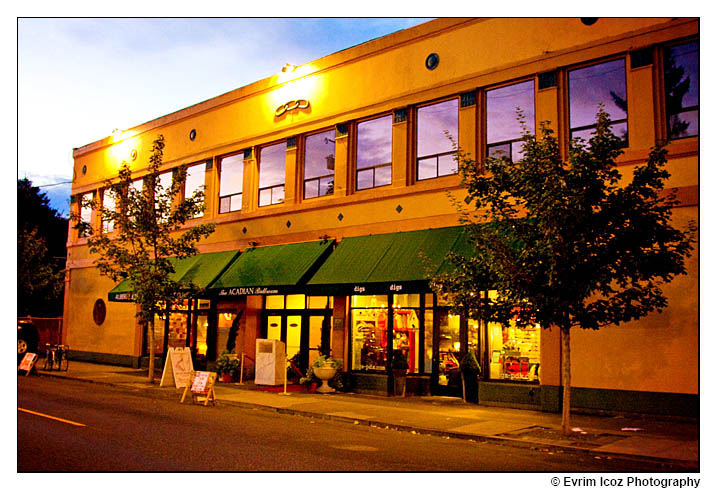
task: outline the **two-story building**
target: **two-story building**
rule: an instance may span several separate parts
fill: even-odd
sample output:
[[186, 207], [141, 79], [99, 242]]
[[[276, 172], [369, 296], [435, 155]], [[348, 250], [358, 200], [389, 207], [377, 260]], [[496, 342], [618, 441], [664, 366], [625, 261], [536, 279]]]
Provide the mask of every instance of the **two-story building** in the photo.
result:
[[[74, 150], [73, 210], [98, 229], [104, 225], [96, 212], [81, 206], [83, 199], [107, 200], [102, 186], [127, 161], [141, 183], [153, 141], [161, 133], [166, 140], [162, 179], [170, 179], [174, 168], [188, 165], [187, 194], [204, 185], [206, 212], [191, 222], [216, 222], [216, 232], [199, 244], [200, 254], [177, 265], [175, 274], [208, 289], [206, 294], [169, 311], [155, 322], [155, 353], [165, 354], [168, 348], [190, 346], [199, 365], [211, 361], [229, 345], [253, 358], [257, 338], [284, 340], [289, 355], [310, 363], [323, 348], [344, 361], [349, 390], [388, 393], [390, 352], [399, 349], [409, 356], [409, 392], [461, 396], [457, 361], [471, 349], [482, 364], [480, 403], [559, 410], [561, 344], [558, 331], [504, 326], [458, 317], [429, 289], [428, 275], [447, 269], [446, 253], [464, 250], [457, 210], [448, 195], [462, 199], [450, 135], [464, 151], [479, 159], [500, 150], [516, 157], [522, 132], [516, 120], [516, 107], [521, 107], [530, 130], [548, 120], [566, 150], [569, 138], [590, 135], [598, 104], [602, 102], [627, 145], [618, 166], [626, 174], [645, 159], [657, 141], [668, 141], [669, 185], [681, 200], [672, 217], [679, 228], [698, 217], [699, 106], [698, 99], [699, 20], [686, 18], [500, 19], [439, 19], [358, 45], [298, 67], [278, 67], [278, 74]], [[669, 308], [640, 320], [595, 331], [575, 330], [572, 336], [572, 402], [576, 408], [696, 416], [698, 409], [698, 265], [696, 252], [688, 261], [688, 273], [665, 287]], [[84, 239], [74, 229], [69, 240], [64, 339], [76, 358], [137, 367], [148, 352], [146, 334], [136, 321], [130, 288], [99, 275]]]

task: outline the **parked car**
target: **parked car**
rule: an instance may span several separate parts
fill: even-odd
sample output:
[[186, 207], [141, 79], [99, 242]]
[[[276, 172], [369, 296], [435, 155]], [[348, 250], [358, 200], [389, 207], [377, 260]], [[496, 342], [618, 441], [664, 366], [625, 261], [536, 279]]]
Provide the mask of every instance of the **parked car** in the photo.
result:
[[36, 353], [38, 352], [39, 335], [37, 327], [33, 324], [28, 322], [18, 322], [17, 340], [18, 356], [18, 360], [22, 359], [27, 352]]

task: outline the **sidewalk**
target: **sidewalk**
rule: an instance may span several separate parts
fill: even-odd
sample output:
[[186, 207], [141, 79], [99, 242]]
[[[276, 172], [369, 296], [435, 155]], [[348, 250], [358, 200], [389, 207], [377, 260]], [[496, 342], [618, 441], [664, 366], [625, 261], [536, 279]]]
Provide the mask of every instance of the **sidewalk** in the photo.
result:
[[[214, 387], [218, 404], [223, 404], [264, 409], [293, 414], [344, 421], [348, 423], [370, 425], [453, 438], [458, 438], [537, 448], [549, 451], [579, 452], [602, 458], [641, 460], [662, 463], [668, 468], [697, 471], [699, 430], [696, 423], [656, 419], [648, 416], [597, 416], [572, 414], [571, 421], [574, 437], [563, 439], [560, 431], [561, 415], [529, 410], [489, 407], [464, 403], [461, 399], [445, 397], [384, 397], [345, 393], [313, 394], [302, 392], [270, 392], [258, 389], [250, 382], [242, 385], [217, 383]], [[173, 387], [159, 387], [160, 371], [153, 385], [146, 381], [147, 370], [70, 361], [68, 372], [38, 371], [39, 375], [81, 380], [146, 391], [153, 396], [179, 400], [183, 390]]]

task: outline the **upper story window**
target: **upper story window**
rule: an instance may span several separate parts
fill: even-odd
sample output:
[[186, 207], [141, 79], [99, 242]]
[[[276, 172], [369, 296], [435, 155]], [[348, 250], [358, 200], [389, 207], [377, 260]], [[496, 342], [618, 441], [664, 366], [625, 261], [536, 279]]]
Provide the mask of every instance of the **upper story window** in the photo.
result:
[[[92, 220], [92, 203], [94, 196], [94, 192], [90, 192], [81, 195], [79, 204], [80, 210], [80, 220], [84, 223], [91, 224]], [[81, 231], [80, 237], [87, 237], [90, 233]]]
[[417, 113], [417, 180], [423, 180], [457, 173], [458, 167], [454, 159], [455, 151], [450, 137], [458, 141], [458, 99], [451, 99], [446, 101], [418, 108]]
[[517, 107], [523, 114], [525, 129], [533, 134], [535, 130], [534, 81], [531, 80], [491, 90], [486, 92], [486, 120], [487, 152], [488, 156], [500, 158], [505, 156], [515, 162], [522, 157], [522, 137], [524, 130], [522, 123], [518, 118]]
[[392, 184], [392, 114], [358, 123], [357, 128], [357, 153], [356, 190], [362, 190]]
[[[109, 189], [105, 189], [103, 193], [102, 202], [102, 208], [109, 211], [115, 211], [115, 200], [111, 193]], [[111, 220], [105, 220], [103, 216], [102, 227], [103, 233], [109, 233], [115, 230], [115, 222]]]
[[[204, 162], [199, 164], [193, 165], [187, 168], [186, 180], [185, 183], [184, 196], [188, 198], [192, 196], [196, 190], [204, 191], [206, 165]], [[194, 216], [199, 217], [203, 216], [203, 212], [201, 212]]]
[[568, 72], [570, 134], [571, 138], [580, 137], [588, 141], [595, 128], [596, 118], [599, 104], [603, 104], [605, 110], [609, 115], [612, 122], [611, 128], [614, 134], [623, 140], [626, 146], [628, 142], [627, 113], [626, 79], [625, 59], [623, 58], [574, 70]]
[[335, 135], [335, 130], [332, 129], [321, 133], [310, 135], [305, 138], [304, 165], [304, 198], [306, 199], [329, 195], [333, 194], [334, 190]]
[[680, 45], [667, 47], [664, 50], [664, 74], [666, 113], [669, 139], [674, 139], [697, 136], [699, 132], [699, 79], [698, 75], [699, 57], [698, 40]]
[[226, 213], [241, 210], [242, 206], [243, 177], [244, 163], [244, 155], [242, 153], [222, 158], [219, 165], [220, 176], [219, 191], [219, 213]]
[[284, 142], [261, 148], [259, 152], [259, 206], [265, 206], [284, 202], [285, 165], [286, 157], [285, 143]]

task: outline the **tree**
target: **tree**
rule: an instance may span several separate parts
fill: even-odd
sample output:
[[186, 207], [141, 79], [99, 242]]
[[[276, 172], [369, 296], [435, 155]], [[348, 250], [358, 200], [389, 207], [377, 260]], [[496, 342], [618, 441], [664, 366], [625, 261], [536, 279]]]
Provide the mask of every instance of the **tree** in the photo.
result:
[[437, 276], [432, 282], [437, 293], [451, 294], [456, 312], [475, 318], [504, 323], [515, 320], [518, 324], [560, 328], [562, 340], [562, 426], [564, 434], [569, 434], [570, 402], [570, 328], [595, 329], [641, 318], [668, 305], [660, 287], [685, 271], [684, 259], [692, 248], [695, 226], [692, 222], [684, 231], [671, 226], [671, 209], [677, 203], [674, 195], [664, 193], [666, 150], [660, 146], [653, 148], [646, 163], [635, 167], [631, 181], [622, 187], [615, 160], [622, 152], [620, 139], [611, 133], [609, 116], [599, 107], [596, 129], [587, 145], [581, 138], [570, 142], [567, 162], [562, 161], [558, 142], [546, 122], [540, 125], [540, 138], [524, 132], [523, 159], [513, 162], [506, 158], [488, 158], [480, 164], [459, 150], [457, 156], [462, 183], [467, 191], [466, 205], [460, 205], [462, 221], [467, 225], [473, 255], [450, 255], [456, 272]]
[[[199, 293], [195, 285], [173, 281], [173, 260], [185, 258], [197, 254], [196, 243], [214, 232], [215, 224], [207, 223], [186, 227], [186, 222], [204, 212], [204, 191], [198, 188], [191, 196], [183, 196], [187, 168], [181, 167], [174, 172], [171, 186], [167, 189], [161, 185], [159, 170], [163, 160], [164, 137], [160, 134], [153, 144], [148, 171], [141, 190], [134, 187], [131, 172], [127, 163], [123, 162], [117, 180], [106, 181], [106, 191], [114, 202], [114, 206], [105, 206], [97, 200], [86, 204], [99, 212], [103, 223], [99, 230], [93, 230], [91, 225], [74, 216], [78, 223], [77, 227], [87, 236], [90, 253], [98, 255], [95, 264], [102, 275], [108, 276], [116, 282], [128, 278], [133, 285], [133, 298], [138, 307], [137, 315], [141, 324], [147, 328], [149, 359], [149, 382], [154, 381], [154, 324], [156, 315], [165, 312], [166, 308]], [[105, 233], [108, 224], [113, 224], [113, 231]]]
[[17, 235], [18, 311], [18, 315], [29, 315], [52, 316], [61, 315], [63, 307], [64, 275], [68, 221], [59, 215], [58, 211], [52, 208], [46, 195], [27, 178], [17, 180], [18, 204]]

